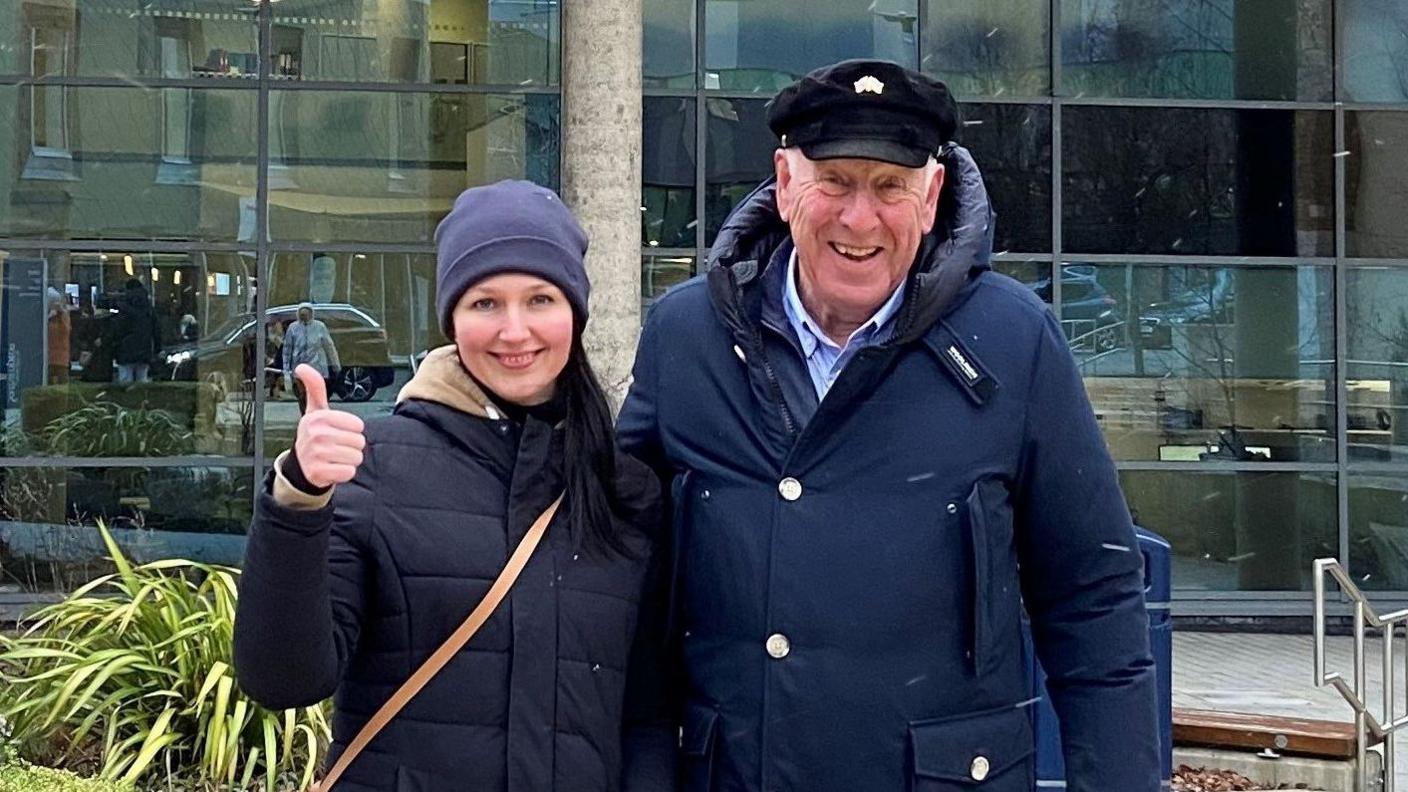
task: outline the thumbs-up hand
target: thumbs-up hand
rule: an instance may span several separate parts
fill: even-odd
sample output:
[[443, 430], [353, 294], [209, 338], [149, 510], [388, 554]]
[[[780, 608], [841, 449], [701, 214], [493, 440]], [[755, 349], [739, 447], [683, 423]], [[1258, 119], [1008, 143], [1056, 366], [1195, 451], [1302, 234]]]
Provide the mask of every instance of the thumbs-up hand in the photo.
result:
[[306, 411], [299, 421], [296, 434], [295, 449], [298, 464], [308, 482], [320, 489], [351, 480], [362, 461], [365, 445], [364, 422], [354, 414], [329, 409], [326, 382], [318, 371], [308, 364], [300, 364], [293, 373], [306, 392]]

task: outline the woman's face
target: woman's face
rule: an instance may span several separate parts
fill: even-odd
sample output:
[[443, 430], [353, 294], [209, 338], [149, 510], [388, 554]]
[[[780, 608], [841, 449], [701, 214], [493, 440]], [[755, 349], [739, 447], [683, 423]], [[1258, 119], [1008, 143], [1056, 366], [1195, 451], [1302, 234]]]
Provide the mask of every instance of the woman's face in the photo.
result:
[[573, 341], [574, 323], [571, 305], [558, 287], [548, 281], [531, 275], [506, 273], [486, 278], [472, 285], [459, 299], [452, 314], [455, 342], [460, 359], [472, 375], [502, 398], [523, 405], [541, 404], [552, 397], [556, 380], [566, 364]]

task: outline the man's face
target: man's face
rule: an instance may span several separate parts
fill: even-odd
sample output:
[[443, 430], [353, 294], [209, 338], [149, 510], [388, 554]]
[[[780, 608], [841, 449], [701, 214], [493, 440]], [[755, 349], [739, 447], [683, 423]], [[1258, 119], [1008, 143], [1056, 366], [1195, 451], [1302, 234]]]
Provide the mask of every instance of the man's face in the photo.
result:
[[797, 150], [779, 149], [775, 154], [778, 206], [796, 244], [804, 292], [834, 314], [860, 322], [870, 317], [902, 281], [913, 262], [922, 237], [932, 229], [944, 173], [942, 166], [912, 168], [866, 159], [809, 160]]

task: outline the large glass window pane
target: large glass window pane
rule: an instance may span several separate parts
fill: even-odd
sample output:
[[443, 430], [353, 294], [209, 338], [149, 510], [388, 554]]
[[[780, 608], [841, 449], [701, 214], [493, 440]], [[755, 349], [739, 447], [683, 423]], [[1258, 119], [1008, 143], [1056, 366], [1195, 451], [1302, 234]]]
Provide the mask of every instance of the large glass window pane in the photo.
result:
[[695, 272], [695, 259], [691, 256], [647, 255], [642, 257], [642, 316], [644, 317], [651, 305], [670, 288], [689, 279]]
[[696, 121], [695, 98], [645, 97], [643, 111], [642, 194], [642, 244], [651, 247], [692, 247], [696, 245]]
[[350, 0], [285, 0], [274, 7], [272, 73], [284, 79], [369, 82], [514, 85], [547, 85], [559, 82], [560, 4], [554, 0], [392, 0], [378, 3], [363, 3]]
[[1365, 267], [1349, 269], [1346, 281], [1346, 306], [1349, 452], [1351, 460], [1408, 462], [1408, 268]]
[[1284, 256], [1333, 256], [1333, 114], [1305, 111], [1071, 106], [1063, 109], [1063, 248], [1076, 253], [1200, 254]]
[[945, 80], [959, 99], [1004, 95], [1043, 96], [1050, 92], [1050, 0], [924, 0], [926, 15], [921, 65], [924, 70]]
[[61, 0], [41, 3], [28, 0], [0, 0], [0, 74], [21, 74], [35, 76], [136, 77], [253, 77], [257, 72], [256, 6], [237, 0], [114, 0]]
[[1035, 105], [991, 104], [963, 104], [961, 108], [962, 125], [959, 142], [970, 150], [982, 173], [997, 218], [994, 244], [995, 250], [1031, 253], [1049, 251], [1051, 247], [1052, 206], [1051, 113], [1050, 107]]
[[1069, 264], [1063, 267], [1060, 317], [1110, 449], [1117, 459], [1172, 461], [1335, 461], [1333, 278], [1331, 267], [1203, 267], [1167, 265]]
[[779, 142], [766, 125], [766, 100], [736, 100], [711, 97], [705, 100], [706, 124], [706, 182], [705, 187], [706, 245], [711, 245], [722, 224], [737, 203], [763, 181], [774, 174], [773, 155]]
[[1052, 299], [1050, 286], [1051, 278], [1051, 262], [1033, 261], [999, 260], [992, 263], [994, 271], [1012, 278], [1035, 290], [1049, 305]]
[[64, 238], [181, 239], [204, 241], [253, 240], [253, 202], [256, 182], [256, 93], [251, 90], [84, 88], [51, 86], [0, 87], [0, 184], [6, 209], [0, 212], [0, 236]]
[[1291, 2], [1248, 2], [1244, 0], [1060, 0], [1062, 27], [1062, 96], [1086, 96], [1329, 101], [1332, 97], [1332, 18], [1329, 0], [1295, 0]]
[[270, 97], [270, 226], [273, 239], [381, 243], [430, 243], [436, 225], [463, 189], [508, 178], [527, 179], [553, 188], [557, 187], [559, 150], [559, 103], [556, 95], [525, 95], [275, 91]]
[[52, 250], [0, 250], [0, 274], [6, 298], [0, 329], [11, 352], [0, 361], [4, 384], [3, 456], [110, 457], [204, 455], [249, 456], [254, 451], [252, 340], [242, 343], [233, 333], [255, 302], [255, 261], [252, 254], [204, 252], [166, 253], [119, 249], [105, 253]]
[[842, 59], [872, 57], [890, 60], [912, 68], [917, 64], [917, 0], [857, 0], [752, 2], [748, 0], [705, 0], [705, 89], [756, 91], [769, 96], [810, 70]]
[[1346, 251], [1349, 256], [1383, 258], [1408, 256], [1408, 223], [1404, 222], [1403, 212], [1408, 203], [1408, 112], [1359, 112], [1347, 111], [1345, 115], [1346, 165]]
[[1173, 547], [1172, 580], [1175, 591], [1303, 591], [1311, 589], [1313, 559], [1338, 554], [1336, 523], [1336, 478], [1331, 473], [1259, 472], [1183, 472], [1122, 470], [1120, 482], [1136, 524], [1162, 535]]
[[[268, 399], [265, 408], [264, 455], [270, 459], [291, 445], [300, 413], [293, 385], [284, 372], [308, 362], [327, 374], [334, 407], [366, 417], [390, 412], [397, 394], [429, 350], [447, 343], [439, 328], [434, 307], [435, 261], [432, 254], [380, 253], [371, 248], [365, 253], [283, 253], [275, 255], [270, 264], [268, 308], [265, 318]], [[299, 315], [299, 306], [306, 301], [313, 305], [306, 324]]]
[[1383, 473], [1351, 473], [1349, 479], [1350, 570], [1361, 588], [1377, 590], [1408, 591], [1408, 475]]
[[642, 74], [644, 87], [696, 88], [695, 71], [695, 3], [684, 0], [643, 0], [643, 63]]
[[139, 563], [174, 557], [226, 565], [240, 565], [253, 502], [253, 472], [251, 468], [209, 467], [28, 467], [0, 469], [0, 586], [17, 586], [29, 592], [68, 592], [101, 575], [113, 572], [105, 546], [95, 526], [100, 522], [108, 526], [125, 555]]
[[1344, 94], [1349, 101], [1408, 103], [1408, 5], [1399, 0], [1340, 0], [1343, 23]]

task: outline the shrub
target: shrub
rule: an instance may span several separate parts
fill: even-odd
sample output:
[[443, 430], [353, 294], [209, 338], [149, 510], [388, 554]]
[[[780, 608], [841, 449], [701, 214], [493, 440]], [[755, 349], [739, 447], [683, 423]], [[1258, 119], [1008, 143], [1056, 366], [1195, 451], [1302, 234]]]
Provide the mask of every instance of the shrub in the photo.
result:
[[161, 771], [198, 787], [223, 784], [247, 787], [258, 776], [272, 790], [281, 776], [304, 787], [311, 781], [331, 733], [325, 708], [321, 706], [276, 712], [263, 709], [239, 690], [230, 667], [238, 569], [166, 559], [133, 568], [102, 524], [98, 529], [118, 572], [93, 580], [62, 601], [36, 612], [34, 623], [16, 638], [0, 637], [0, 714], [12, 727], [23, 755], [65, 768], [95, 764], [102, 779], [140, 782]]
[[36, 766], [21, 761], [9, 764], [0, 765], [0, 792], [129, 792], [131, 785], [96, 779], [87, 779], [66, 771]]

